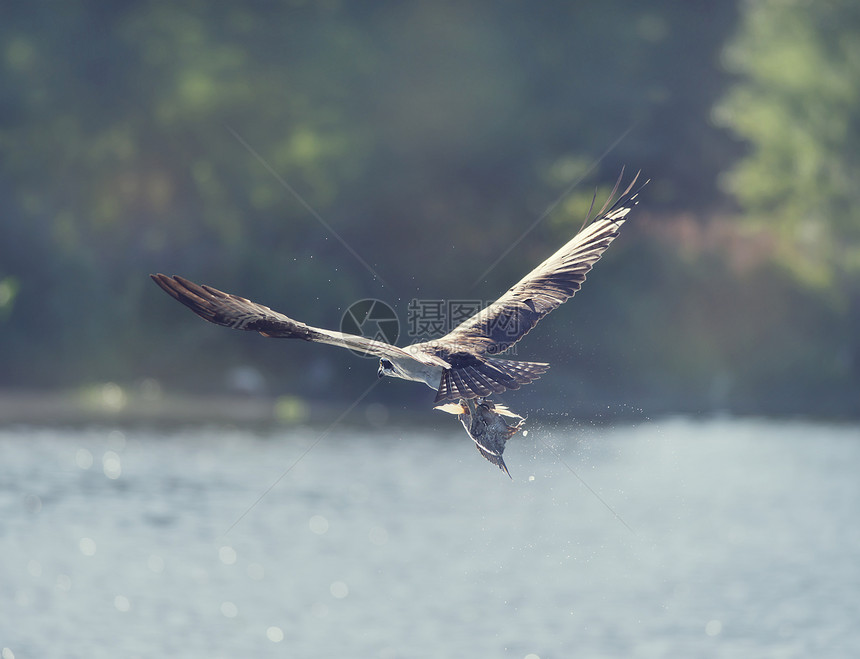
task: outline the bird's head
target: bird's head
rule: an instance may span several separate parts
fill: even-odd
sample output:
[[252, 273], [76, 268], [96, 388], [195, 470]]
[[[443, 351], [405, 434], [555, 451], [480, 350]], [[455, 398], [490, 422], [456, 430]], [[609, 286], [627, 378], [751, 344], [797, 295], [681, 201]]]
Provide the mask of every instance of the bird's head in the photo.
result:
[[379, 364], [378, 375], [379, 379], [387, 375], [388, 376], [394, 376], [396, 373], [394, 366], [391, 361], [385, 358], [381, 358]]

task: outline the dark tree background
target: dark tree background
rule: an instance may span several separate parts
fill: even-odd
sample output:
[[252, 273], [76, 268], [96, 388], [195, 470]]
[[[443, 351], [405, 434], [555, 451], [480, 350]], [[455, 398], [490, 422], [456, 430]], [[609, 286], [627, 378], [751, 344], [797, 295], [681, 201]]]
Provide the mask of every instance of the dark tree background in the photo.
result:
[[[651, 178], [635, 216], [577, 298], [550, 317], [518, 347], [521, 357], [554, 362], [539, 391], [521, 394], [549, 409], [580, 409], [856, 414], [860, 406], [860, 213], [854, 200], [860, 165], [860, 13], [852, 2], [669, 2], [323, 3], [69, 2], [4, 4], [0, 14], [0, 386], [6, 388], [72, 388], [111, 380], [132, 391], [144, 380], [174, 391], [224, 391], [235, 385], [237, 368], [253, 367], [267, 392], [320, 399], [355, 397], [375, 375], [375, 364], [326, 347], [272, 341], [208, 326], [165, 297], [148, 279], [149, 272], [177, 273], [262, 302], [310, 323], [336, 328], [351, 302], [372, 296], [392, 304], [404, 322], [410, 299], [492, 299], [572, 235], [581, 223], [595, 190], [606, 195], [622, 167]], [[425, 400], [430, 392], [404, 385], [376, 389], [380, 399]], [[485, 277], [481, 275], [548, 209], [553, 208]]]

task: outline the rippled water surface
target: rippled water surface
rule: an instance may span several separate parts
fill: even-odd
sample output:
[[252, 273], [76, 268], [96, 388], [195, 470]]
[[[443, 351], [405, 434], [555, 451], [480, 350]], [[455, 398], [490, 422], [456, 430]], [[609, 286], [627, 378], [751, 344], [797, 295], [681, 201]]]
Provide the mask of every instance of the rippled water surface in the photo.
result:
[[[322, 440], [285, 474], [319, 436], [311, 429], [260, 434], [214, 428], [173, 432], [124, 429], [70, 430], [23, 428], [0, 430], [0, 645], [6, 657], [458, 657], [860, 657], [860, 427], [797, 423], [668, 420], [631, 427], [538, 427], [510, 442], [506, 456], [514, 481], [481, 459], [459, 426], [444, 432], [338, 431]], [[598, 496], [634, 530], [628, 531]]]

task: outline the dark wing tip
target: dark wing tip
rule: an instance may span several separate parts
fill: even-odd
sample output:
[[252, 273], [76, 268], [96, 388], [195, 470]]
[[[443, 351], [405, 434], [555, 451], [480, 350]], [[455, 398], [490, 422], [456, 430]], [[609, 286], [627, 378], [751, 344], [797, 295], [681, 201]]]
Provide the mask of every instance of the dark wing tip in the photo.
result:
[[160, 273], [150, 274], [151, 279], [164, 291], [174, 298], [181, 301], [181, 297], [179, 291], [173, 278]]
[[203, 319], [218, 325], [233, 327], [231, 320], [223, 315], [223, 310], [219, 303], [218, 297], [229, 297], [222, 293], [218, 296], [209, 293], [203, 287], [177, 275], [169, 276], [158, 273], [150, 276], [159, 287], [176, 300], [186, 306]]
[[[638, 196], [642, 189], [650, 182], [650, 178], [646, 180], [637, 187], [635, 187], [642, 173], [641, 168], [636, 174], [623, 192], [616, 197], [624, 175], [624, 167], [622, 167], [621, 173], [616, 181], [612, 191], [601, 209], [594, 217], [595, 222], [599, 219], [607, 217], [620, 208], [627, 206], [631, 208], [638, 204]], [[587, 215], [585, 224], [589, 224]]]

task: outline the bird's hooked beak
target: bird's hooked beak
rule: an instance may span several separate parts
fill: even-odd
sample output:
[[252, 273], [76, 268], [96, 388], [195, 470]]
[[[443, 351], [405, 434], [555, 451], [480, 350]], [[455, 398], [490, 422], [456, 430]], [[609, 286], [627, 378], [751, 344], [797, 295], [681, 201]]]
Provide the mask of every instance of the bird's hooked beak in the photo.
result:
[[378, 369], [378, 378], [382, 379], [385, 375], [385, 373], [382, 366], [380, 364], [380, 366]]

